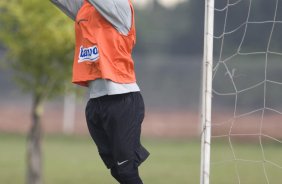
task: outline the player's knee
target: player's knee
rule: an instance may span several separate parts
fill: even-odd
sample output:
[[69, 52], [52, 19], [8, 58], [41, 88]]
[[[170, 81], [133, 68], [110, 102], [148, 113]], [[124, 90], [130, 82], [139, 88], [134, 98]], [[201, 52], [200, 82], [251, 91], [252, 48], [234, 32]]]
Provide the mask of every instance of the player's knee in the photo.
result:
[[114, 168], [111, 168], [111, 174], [120, 184], [121, 182], [121, 180], [117, 170], [116, 167], [112, 167]]

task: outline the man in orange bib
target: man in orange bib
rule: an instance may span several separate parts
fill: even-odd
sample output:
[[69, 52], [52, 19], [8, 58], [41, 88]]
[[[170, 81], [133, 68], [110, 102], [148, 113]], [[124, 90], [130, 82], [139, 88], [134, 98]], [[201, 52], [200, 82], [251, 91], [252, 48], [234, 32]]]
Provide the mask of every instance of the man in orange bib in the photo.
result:
[[90, 134], [97, 146], [100, 155], [105, 164], [111, 171], [112, 176], [121, 184], [143, 184], [139, 174], [138, 167], [149, 155], [147, 150], [140, 144], [141, 125], [144, 118], [144, 103], [138, 86], [136, 82], [134, 67], [134, 62], [132, 58], [132, 50], [136, 42], [136, 37], [134, 13], [134, 9], [130, 0], [51, 0], [54, 4], [75, 21], [76, 43], [75, 53], [73, 67], [73, 83], [89, 88], [90, 98], [86, 108], [86, 119]]

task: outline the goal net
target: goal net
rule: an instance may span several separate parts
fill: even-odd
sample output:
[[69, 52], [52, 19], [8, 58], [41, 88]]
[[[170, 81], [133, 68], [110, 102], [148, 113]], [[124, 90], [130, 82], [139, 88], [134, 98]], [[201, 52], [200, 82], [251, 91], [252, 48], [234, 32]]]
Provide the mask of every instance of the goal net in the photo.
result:
[[[213, 36], [213, 58], [212, 77], [206, 80], [212, 80], [212, 94], [211, 123], [207, 120], [203, 122], [203, 135], [208, 134], [206, 129], [211, 128], [210, 157], [209, 174], [203, 173], [209, 176], [209, 181], [201, 180], [201, 184], [275, 184], [282, 183], [282, 0], [214, 0], [214, 4], [206, 5], [208, 10], [213, 11], [214, 17], [214, 28], [212, 32], [206, 32], [206, 36]], [[209, 154], [205, 147], [202, 147], [202, 163], [205, 154]], [[207, 146], [208, 139], [201, 141]], [[211, 21], [206, 17], [206, 21]], [[209, 90], [204, 88], [204, 92]], [[202, 169], [202, 173], [207, 171]], [[206, 102], [202, 105], [208, 105]], [[205, 45], [208, 44], [206, 40]]]

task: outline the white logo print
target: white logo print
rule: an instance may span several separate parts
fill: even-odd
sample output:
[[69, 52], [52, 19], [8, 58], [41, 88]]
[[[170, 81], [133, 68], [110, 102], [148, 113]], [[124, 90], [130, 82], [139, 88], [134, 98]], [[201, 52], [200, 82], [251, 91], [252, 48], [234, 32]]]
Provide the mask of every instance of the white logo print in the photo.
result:
[[126, 161], [118, 162], [117, 163], [118, 166], [122, 165], [130, 160], [124, 160]]
[[87, 61], [91, 61], [93, 62], [99, 59], [99, 51], [97, 46], [95, 44], [94, 46], [86, 48], [85, 49], [82, 45], [80, 48], [79, 58], [78, 63], [84, 62]]

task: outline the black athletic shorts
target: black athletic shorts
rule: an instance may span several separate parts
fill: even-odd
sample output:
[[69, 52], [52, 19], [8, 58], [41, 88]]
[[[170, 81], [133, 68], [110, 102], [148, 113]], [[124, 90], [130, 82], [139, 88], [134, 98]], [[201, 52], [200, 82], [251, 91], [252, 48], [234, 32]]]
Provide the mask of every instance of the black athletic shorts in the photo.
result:
[[137, 167], [149, 156], [149, 152], [140, 144], [141, 125], [144, 118], [144, 103], [140, 92], [133, 92], [131, 93], [105, 96], [89, 100], [86, 109], [86, 118], [89, 131], [92, 138], [96, 144], [100, 155], [107, 168], [113, 168], [114, 166], [118, 166], [127, 162], [131, 162]]

